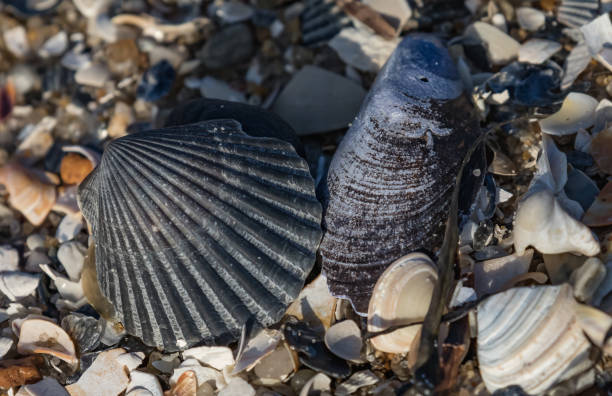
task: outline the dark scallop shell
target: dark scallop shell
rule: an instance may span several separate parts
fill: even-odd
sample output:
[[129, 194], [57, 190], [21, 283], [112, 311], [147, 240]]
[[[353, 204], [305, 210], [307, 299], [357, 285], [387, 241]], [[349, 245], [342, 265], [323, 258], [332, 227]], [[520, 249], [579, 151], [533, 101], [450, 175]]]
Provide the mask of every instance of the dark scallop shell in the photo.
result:
[[454, 64], [447, 51], [437, 40], [424, 36], [404, 38], [379, 74], [355, 121], [342, 141], [331, 163], [323, 194], [325, 199], [324, 234], [320, 249], [324, 273], [333, 295], [350, 299], [357, 312], [365, 315], [373, 287], [381, 274], [394, 260], [410, 252], [421, 249], [432, 251], [441, 245], [444, 225], [456, 177], [464, 156], [480, 132], [470, 104], [462, 93], [462, 85]]
[[208, 344], [227, 344], [239, 336], [242, 325], [251, 318], [263, 326], [269, 326], [281, 318], [288, 304], [297, 296], [314, 264], [320, 237], [321, 206], [315, 197], [314, 184], [306, 163], [287, 142], [272, 138], [250, 136], [243, 132], [238, 121], [226, 119], [207, 121], [132, 134], [111, 142], [106, 149], [99, 166], [79, 187], [79, 202], [84, 215], [89, 222], [95, 242], [95, 264], [101, 292], [114, 305], [118, 318], [130, 334], [140, 337], [146, 344], [170, 351], [180, 350], [202, 342]]

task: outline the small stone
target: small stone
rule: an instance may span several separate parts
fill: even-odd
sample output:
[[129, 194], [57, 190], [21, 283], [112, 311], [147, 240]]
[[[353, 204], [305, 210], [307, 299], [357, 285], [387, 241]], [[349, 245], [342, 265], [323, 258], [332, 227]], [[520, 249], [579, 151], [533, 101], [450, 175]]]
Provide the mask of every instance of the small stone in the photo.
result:
[[68, 46], [68, 37], [65, 31], [62, 30], [47, 40], [39, 50], [38, 52], [40, 56], [44, 58], [48, 58], [58, 56], [63, 54], [66, 50]]
[[218, 394], [218, 396], [238, 396], [236, 395], [245, 396], [255, 396], [256, 393], [254, 388], [241, 378], [237, 377], [233, 377], [230, 381], [225, 388], [222, 389]]
[[570, 278], [570, 283], [572, 284], [574, 292], [574, 296], [581, 302], [589, 303], [599, 286], [606, 276], [606, 268], [601, 261], [595, 257], [591, 257], [585, 261], [582, 265], [573, 272]]
[[207, 40], [206, 44], [198, 54], [198, 57], [201, 58], [205, 66], [211, 69], [220, 69], [240, 63], [249, 59], [254, 49], [253, 36], [248, 26], [243, 24], [233, 24], [224, 28]]
[[541, 64], [543, 63], [556, 53], [561, 50], [562, 46], [559, 42], [548, 40], [535, 38], [527, 41], [520, 46], [518, 58], [519, 62], [524, 62], [534, 64]]
[[20, 258], [19, 253], [16, 249], [7, 245], [3, 245], [5, 246], [0, 246], [0, 272], [9, 271], [19, 271], [19, 259]]
[[123, 102], [116, 102], [111, 119], [108, 126], [108, 133], [111, 138], [117, 138], [123, 136], [127, 134], [127, 127], [134, 122], [135, 119], [134, 114], [130, 106]]
[[528, 31], [534, 32], [540, 29], [545, 23], [545, 15], [542, 11], [529, 7], [520, 7], [516, 9], [516, 15], [517, 21], [520, 27]]
[[200, 363], [208, 365], [218, 370], [222, 370], [226, 367], [234, 364], [234, 360], [232, 350], [226, 347], [213, 347], [203, 346], [185, 350], [182, 354], [184, 359], [197, 359]]
[[52, 136], [52, 132], [57, 124], [57, 119], [46, 115], [37, 125], [25, 127], [20, 134], [21, 142], [17, 148], [16, 155], [20, 158], [21, 162], [27, 165], [32, 165], [46, 156], [53, 144], [54, 140]]
[[253, 8], [246, 4], [239, 1], [223, 1], [220, 6], [215, 6], [215, 15], [224, 22], [228, 24], [232, 24], [245, 21], [251, 19], [254, 13]]
[[75, 75], [75, 79], [78, 84], [101, 88], [110, 80], [110, 73], [107, 68], [103, 65], [98, 63], [93, 63], [85, 66], [78, 70]]
[[21, 387], [15, 396], [70, 396], [61, 384], [54, 378], [50, 377], [44, 377], [41, 381]]
[[482, 22], [475, 22], [466, 29], [465, 34], [468, 37], [477, 40], [483, 44], [487, 52], [487, 56], [492, 65], [504, 65], [509, 63], [518, 57], [520, 45], [516, 40], [504, 32], [489, 24]]
[[200, 91], [203, 97], [214, 99], [218, 99], [235, 102], [246, 103], [246, 98], [244, 94], [234, 89], [227, 83], [209, 76], [205, 76], [200, 83]]
[[7, 48], [15, 57], [19, 58], [23, 58], [29, 53], [30, 49], [25, 28], [19, 24], [18, 26], [8, 29], [4, 30], [3, 34], [4, 42]]
[[344, 62], [362, 71], [377, 73], [380, 70], [396, 47], [399, 42], [397, 39], [390, 40], [386, 40], [379, 36], [360, 29], [350, 27], [344, 29], [327, 44], [335, 50]]
[[64, 268], [69, 277], [73, 281], [79, 281], [81, 277], [81, 272], [83, 268], [86, 248], [79, 243], [80, 242], [71, 241], [61, 244], [57, 253], [57, 258]]
[[314, 66], [307, 65], [294, 75], [276, 100], [273, 106], [273, 111], [283, 118], [294, 128], [298, 135], [305, 135], [328, 132], [338, 129], [346, 128], [354, 119], [358, 112], [366, 93], [364, 89], [350, 80], [342, 76]]
[[77, 217], [66, 214], [58, 226], [55, 236], [60, 243], [63, 243], [73, 239], [76, 237], [83, 227], [83, 223], [81, 217]]
[[140, 53], [137, 45], [134, 39], [121, 39], [107, 45], [105, 49], [107, 64], [111, 72], [121, 76], [127, 76], [132, 75], [137, 72], [140, 59]]
[[142, 78], [138, 86], [137, 92], [137, 96], [147, 101], [155, 101], [167, 95], [172, 88], [176, 74], [174, 69], [168, 61], [162, 60], [153, 66], [143, 74]]
[[87, 177], [94, 167], [90, 160], [76, 153], [67, 153], [62, 159], [60, 166], [60, 175], [64, 184], [79, 184]]
[[14, 271], [8, 271], [0, 273], [0, 291], [12, 301], [16, 301], [32, 294], [38, 286], [40, 279], [40, 275]]
[[40, 234], [36, 233], [28, 236], [26, 240], [26, 245], [30, 251], [38, 250], [40, 249], [44, 249], [45, 247], [45, 237]]

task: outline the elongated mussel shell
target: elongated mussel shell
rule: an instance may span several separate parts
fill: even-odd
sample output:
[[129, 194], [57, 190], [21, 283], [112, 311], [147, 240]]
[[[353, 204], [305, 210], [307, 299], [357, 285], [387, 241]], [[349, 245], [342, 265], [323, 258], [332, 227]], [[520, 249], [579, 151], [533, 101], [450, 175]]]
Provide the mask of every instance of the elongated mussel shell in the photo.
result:
[[213, 120], [128, 135], [111, 142], [104, 153], [100, 164], [80, 186], [79, 203], [91, 227], [95, 242], [95, 263], [100, 289], [114, 306], [118, 317], [130, 334], [140, 337], [146, 343], [169, 351], [183, 349], [197, 343], [226, 344], [239, 336], [241, 327], [250, 317], [264, 327], [279, 320], [288, 305], [299, 293], [306, 277], [314, 264], [316, 251], [320, 238], [321, 207], [315, 196], [314, 183], [305, 161], [299, 157], [289, 143], [273, 138], [252, 137], [242, 132], [240, 123], [234, 120]]
[[465, 153], [480, 133], [468, 101], [462, 94], [462, 85], [455, 67], [446, 49], [433, 38], [422, 36], [416, 38], [408, 37], [401, 42], [380, 73], [365, 101], [358, 116], [341, 143], [332, 161], [327, 179], [327, 199], [324, 220], [324, 235], [321, 245], [322, 264], [331, 293], [339, 297], [348, 297], [359, 313], [366, 314], [371, 292], [379, 276], [394, 260], [412, 251], [439, 247], [443, 236], [443, 223], [446, 217], [456, 177]]

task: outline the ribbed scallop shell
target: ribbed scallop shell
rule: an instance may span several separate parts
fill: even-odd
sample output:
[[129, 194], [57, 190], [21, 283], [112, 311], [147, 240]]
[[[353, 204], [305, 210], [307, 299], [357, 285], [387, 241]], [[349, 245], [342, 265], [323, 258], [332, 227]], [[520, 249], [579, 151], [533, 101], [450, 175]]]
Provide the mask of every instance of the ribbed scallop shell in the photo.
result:
[[121, 321], [129, 333], [142, 338], [145, 343], [169, 350], [183, 349], [196, 343], [225, 344], [236, 338], [246, 320], [252, 317], [265, 327], [279, 320], [288, 305], [298, 294], [315, 260], [315, 254], [320, 238], [321, 207], [315, 196], [314, 183], [305, 161], [298, 156], [290, 144], [276, 139], [247, 136], [235, 120], [214, 120], [193, 124], [166, 128], [129, 135], [114, 141], [106, 148], [99, 166], [80, 186], [80, 206], [91, 226], [96, 246], [95, 261], [101, 291], [114, 305]]
[[377, 279], [392, 262], [407, 253], [421, 249], [432, 251], [441, 245], [443, 229], [456, 177], [463, 157], [480, 132], [467, 99], [462, 96], [462, 85], [455, 67], [446, 49], [435, 39], [425, 37], [407, 38], [402, 41], [379, 74], [355, 121], [342, 141], [331, 163], [324, 195], [328, 196], [324, 222], [325, 233], [321, 245], [323, 268], [332, 294], [339, 297], [349, 297], [358, 313], [367, 313], [370, 296]]
[[528, 394], [540, 394], [550, 387], [583, 371], [591, 365], [589, 358], [590, 344], [583, 333], [574, 313], [575, 300], [570, 286], [566, 284], [558, 286], [524, 287], [516, 288], [491, 296], [479, 305], [477, 314], [478, 332], [478, 359], [481, 374], [487, 388], [491, 392], [512, 385], [519, 385]]

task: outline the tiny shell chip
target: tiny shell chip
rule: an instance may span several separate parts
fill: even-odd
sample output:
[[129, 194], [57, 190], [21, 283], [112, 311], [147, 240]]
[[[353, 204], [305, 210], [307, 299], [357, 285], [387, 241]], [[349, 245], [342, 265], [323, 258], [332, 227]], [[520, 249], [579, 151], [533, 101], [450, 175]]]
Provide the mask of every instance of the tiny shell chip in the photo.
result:
[[587, 225], [592, 227], [599, 226], [604, 226], [612, 224], [612, 182], [608, 182], [600, 192], [593, 203], [586, 212], [582, 220]]
[[10, 204], [22, 213], [33, 225], [38, 226], [44, 221], [54, 204], [56, 199], [56, 193], [55, 186], [43, 183], [29, 173], [26, 169], [15, 163], [9, 163], [0, 169], [0, 183], [5, 185], [10, 195], [9, 200]]
[[351, 320], [345, 320], [335, 324], [329, 328], [325, 335], [325, 343], [329, 350], [336, 355], [346, 360], [355, 361], [360, 359], [360, 353], [362, 346], [361, 331], [355, 322]]
[[49, 354], [57, 357], [67, 362], [72, 365], [78, 364], [74, 344], [67, 333], [60, 327], [55, 324], [45, 320], [37, 319], [30, 319], [23, 322], [21, 326], [17, 349], [20, 354], [39, 353]]
[[[379, 332], [392, 327], [423, 320], [427, 313], [435, 284], [438, 278], [436, 265], [425, 255], [420, 253], [412, 253], [397, 260], [381, 275], [374, 288], [368, 310], [368, 332]], [[379, 335], [371, 339], [372, 345], [379, 350], [391, 353], [403, 353], [409, 351], [414, 339], [418, 336], [421, 326], [414, 325], [401, 328], [388, 334]]]
[[183, 350], [198, 343], [224, 345], [237, 338], [244, 323], [252, 318], [262, 327], [267, 327], [280, 319], [291, 301], [297, 297], [315, 261], [316, 251], [321, 235], [321, 206], [315, 197], [314, 182], [307, 164], [287, 142], [272, 138], [248, 136], [237, 121], [225, 119], [171, 127], [128, 135], [113, 141], [106, 148], [100, 164], [79, 186], [79, 204], [91, 228], [95, 243], [95, 265], [101, 292], [114, 306], [120, 321], [129, 333], [143, 339], [145, 343], [169, 351]]
[[5, 271], [0, 274], [0, 291], [8, 297], [12, 301], [16, 301], [32, 294], [38, 286], [40, 279], [40, 275], [16, 271]]
[[593, 125], [595, 118], [595, 110], [598, 104], [597, 100], [590, 96], [585, 94], [575, 92], [571, 92], [566, 97], [559, 111], [544, 119], [539, 122], [542, 132], [553, 135], [563, 136], [575, 133], [582, 128], [587, 128]]
[[213, 347], [202, 346], [185, 350], [182, 355], [184, 359], [196, 359], [201, 363], [212, 367], [218, 370], [222, 370], [226, 367], [234, 364], [234, 360], [232, 350], [227, 347], [221, 347], [211, 346]]

